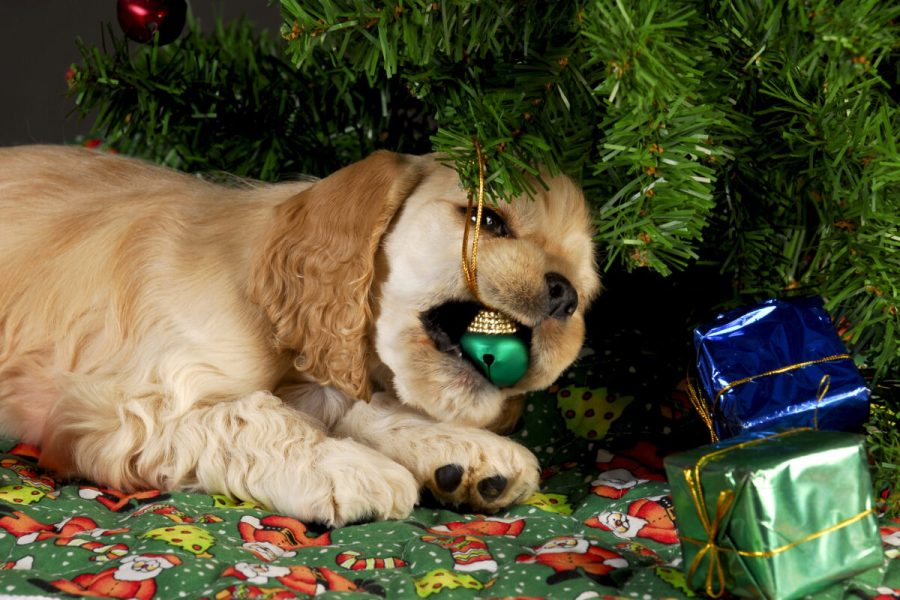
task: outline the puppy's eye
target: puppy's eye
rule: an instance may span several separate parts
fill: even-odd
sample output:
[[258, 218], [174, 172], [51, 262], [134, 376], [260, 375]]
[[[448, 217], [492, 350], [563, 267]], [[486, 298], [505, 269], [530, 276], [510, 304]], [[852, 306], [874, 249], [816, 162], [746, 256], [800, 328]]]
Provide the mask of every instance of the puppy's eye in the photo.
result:
[[[481, 231], [487, 231], [499, 237], [507, 237], [511, 234], [508, 226], [498, 213], [486, 207], [482, 209], [481, 226]], [[477, 208], [473, 207], [470, 213], [470, 219], [473, 224], [477, 221]]]

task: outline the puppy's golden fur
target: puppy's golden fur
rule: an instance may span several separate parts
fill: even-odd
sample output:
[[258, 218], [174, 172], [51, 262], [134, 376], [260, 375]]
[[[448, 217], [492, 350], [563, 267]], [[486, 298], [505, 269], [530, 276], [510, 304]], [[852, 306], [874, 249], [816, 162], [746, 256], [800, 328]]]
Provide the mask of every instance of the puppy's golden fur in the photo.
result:
[[[459, 267], [467, 198], [455, 173], [432, 158], [378, 153], [317, 182], [227, 188], [138, 161], [82, 149], [51, 147], [0, 148], [0, 431], [42, 446], [42, 463], [64, 474], [76, 474], [116, 488], [201, 489], [253, 500], [295, 516], [339, 524], [366, 517], [405, 517], [423, 484], [444, 500], [491, 510], [525, 497], [537, 487], [537, 464], [530, 451], [483, 428], [502, 419], [506, 401], [549, 384], [575, 357], [584, 336], [583, 310], [599, 290], [590, 238], [588, 213], [579, 190], [565, 177], [552, 178], [549, 191], [496, 208], [508, 229], [481, 234], [478, 285], [483, 302], [506, 313], [530, 331], [531, 363], [525, 377], [512, 388], [496, 388], [442, 339], [443, 329], [432, 318], [444, 305], [473, 301]], [[548, 272], [569, 281], [578, 305], [554, 310]]]

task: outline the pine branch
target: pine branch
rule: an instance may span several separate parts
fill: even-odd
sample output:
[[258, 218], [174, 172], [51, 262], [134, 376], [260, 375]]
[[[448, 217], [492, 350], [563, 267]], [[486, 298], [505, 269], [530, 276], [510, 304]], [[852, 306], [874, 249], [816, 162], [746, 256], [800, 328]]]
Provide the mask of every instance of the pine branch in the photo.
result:
[[281, 5], [288, 24], [284, 30], [290, 56], [301, 72], [318, 64], [343, 65], [353, 72], [364, 73], [370, 85], [377, 86], [398, 76], [435, 119], [439, 129], [433, 140], [435, 150], [445, 153], [471, 189], [477, 180], [475, 140], [484, 148], [487, 160], [489, 196], [499, 199], [534, 192], [534, 179], [543, 167], [557, 174], [561, 157], [584, 162], [583, 148], [591, 133], [573, 125], [572, 109], [592, 110], [596, 107], [584, 80], [570, 64], [565, 48], [575, 36], [575, 3], [557, 2], [551, 12], [538, 3], [478, 2], [467, 0], [454, 2], [396, 1], [374, 4], [349, 0], [304, 3], [288, 0]]
[[898, 150], [900, 75], [900, 5], [873, 0], [845, 2], [778, 0], [668, 0], [546, 3], [465, 0], [360, 2], [353, 0], [283, 0], [283, 42], [255, 35], [245, 22], [202, 36], [195, 28], [173, 44], [160, 48], [135, 47], [111, 36], [109, 52], [83, 47], [84, 65], [77, 68], [71, 87], [80, 111], [99, 110], [94, 132], [122, 150], [191, 171], [223, 170], [272, 180], [297, 172], [323, 174], [381, 147], [410, 152], [442, 151], [471, 189], [477, 180], [475, 141], [486, 151], [489, 192], [495, 200], [533, 192], [543, 172], [565, 172], [580, 181], [593, 208], [598, 241], [609, 266], [646, 267], [665, 273], [697, 265], [716, 266], [732, 286], [733, 296], [709, 301], [735, 303], [800, 293], [822, 293], [857, 358], [879, 379], [900, 369], [897, 343], [899, 291], [900, 154]]
[[[82, 116], [99, 110], [91, 131], [108, 145], [128, 154], [144, 157], [190, 172], [220, 171], [269, 181], [296, 174], [324, 175], [383, 146], [420, 153], [429, 150], [428, 133], [409, 126], [402, 88], [388, 82], [380, 88], [347, 82], [344, 71], [320, 69], [310, 74], [299, 73], [282, 55], [282, 45], [264, 34], [255, 34], [252, 24], [238, 20], [226, 27], [219, 24], [213, 34], [203, 35], [191, 21], [186, 35], [165, 47], [134, 45], [108, 29], [104, 36], [104, 52], [79, 43], [84, 65], [74, 67], [69, 89]], [[384, 97], [392, 97], [394, 112], [384, 110]], [[328, 81], [342, 82], [338, 85], [322, 85]]]

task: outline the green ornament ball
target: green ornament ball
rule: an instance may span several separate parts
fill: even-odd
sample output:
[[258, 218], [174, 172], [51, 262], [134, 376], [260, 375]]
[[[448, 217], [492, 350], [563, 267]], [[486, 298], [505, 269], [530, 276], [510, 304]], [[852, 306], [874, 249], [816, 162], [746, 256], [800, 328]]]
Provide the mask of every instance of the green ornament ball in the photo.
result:
[[520, 338], [510, 334], [496, 334], [478, 333], [466, 331], [459, 341], [462, 349], [481, 369], [486, 378], [497, 387], [509, 387], [520, 381], [528, 369], [529, 361], [529, 352], [527, 346]]

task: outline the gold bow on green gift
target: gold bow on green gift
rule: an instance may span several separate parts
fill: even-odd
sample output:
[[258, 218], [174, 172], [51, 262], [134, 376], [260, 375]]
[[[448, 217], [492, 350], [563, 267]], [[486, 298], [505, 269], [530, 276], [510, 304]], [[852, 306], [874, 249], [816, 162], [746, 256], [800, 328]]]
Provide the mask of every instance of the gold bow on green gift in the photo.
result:
[[881, 542], [871, 504], [870, 478], [861, 435], [800, 429], [761, 437], [741, 437], [666, 458], [666, 470], [672, 490], [688, 585], [716, 598], [727, 591], [742, 597], [790, 599], [806, 595], [837, 581], [882, 564]]

